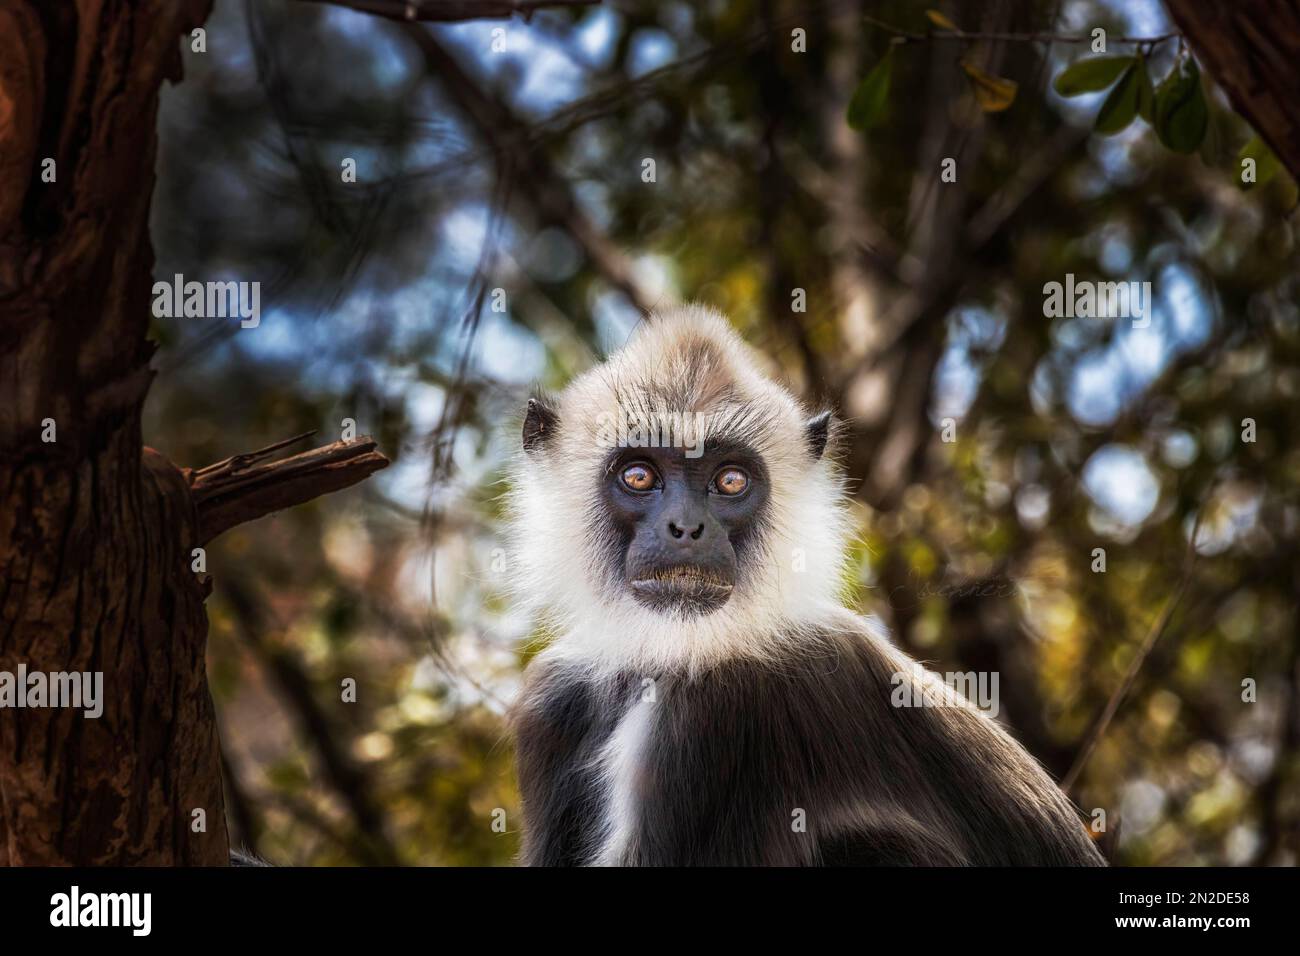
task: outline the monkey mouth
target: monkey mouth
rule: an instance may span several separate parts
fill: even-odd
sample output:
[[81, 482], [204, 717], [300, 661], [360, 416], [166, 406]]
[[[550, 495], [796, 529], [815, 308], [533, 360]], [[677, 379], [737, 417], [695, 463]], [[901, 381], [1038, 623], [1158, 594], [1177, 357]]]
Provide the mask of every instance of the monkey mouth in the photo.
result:
[[658, 569], [643, 574], [630, 582], [630, 588], [636, 600], [642, 605], [657, 611], [674, 611], [691, 614], [706, 614], [718, 609], [728, 601], [733, 589], [733, 583], [705, 569], [693, 566], [678, 566]]

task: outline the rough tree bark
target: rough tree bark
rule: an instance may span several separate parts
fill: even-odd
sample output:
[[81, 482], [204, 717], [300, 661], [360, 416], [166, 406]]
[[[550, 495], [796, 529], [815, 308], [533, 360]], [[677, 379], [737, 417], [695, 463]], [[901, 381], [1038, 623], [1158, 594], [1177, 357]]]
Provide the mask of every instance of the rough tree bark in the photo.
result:
[[1229, 4], [1202, 0], [1165, 0], [1174, 20], [1215, 81], [1224, 89], [1236, 110], [1246, 117], [1293, 176], [1300, 179], [1300, 36], [1300, 2], [1296, 0], [1235, 0]]
[[[217, 733], [205, 672], [207, 582], [191, 571], [191, 549], [231, 525], [353, 483], [387, 463], [364, 438], [268, 466], [259, 452], [194, 472], [183, 471], [141, 443], [141, 408], [152, 377], [148, 333], [153, 260], [147, 225], [153, 181], [158, 94], [163, 78], [179, 79], [180, 37], [207, 17], [209, 0], [81, 0], [57, 4], [36, 0], [0, 0], [0, 671], [103, 672], [103, 714], [95, 720], [72, 708], [0, 709], [0, 864], [225, 864], [228, 853]], [[206, 811], [206, 831], [195, 833], [190, 823], [197, 808]]]

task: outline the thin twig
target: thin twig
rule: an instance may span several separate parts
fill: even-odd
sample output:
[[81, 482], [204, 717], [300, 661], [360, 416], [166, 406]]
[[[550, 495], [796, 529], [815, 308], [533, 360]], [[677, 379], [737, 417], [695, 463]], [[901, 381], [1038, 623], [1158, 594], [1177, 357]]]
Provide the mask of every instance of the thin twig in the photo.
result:
[[[1056, 34], [1045, 32], [1018, 32], [950, 31], [944, 30], [921, 33], [904, 29], [866, 15], [865, 21], [892, 34], [898, 44], [944, 40], [978, 41], [976, 40], [1071, 44], [1090, 43], [1093, 39], [1091, 35]], [[1154, 46], [1175, 38], [1181, 38], [1181, 34], [1177, 31], [1148, 37], [1130, 36], [1106, 37], [1106, 43], [1112, 43]]]
[[1070, 793], [1097, 744], [1106, 731], [1113, 717], [1130, 690], [1153, 647], [1164, 632], [1187, 590], [1191, 580], [1203, 510], [1197, 512], [1184, 558], [1184, 570], [1175, 590], [1166, 603], [1131, 662], [1123, 680], [1110, 697], [1061, 784], [1062, 791]]

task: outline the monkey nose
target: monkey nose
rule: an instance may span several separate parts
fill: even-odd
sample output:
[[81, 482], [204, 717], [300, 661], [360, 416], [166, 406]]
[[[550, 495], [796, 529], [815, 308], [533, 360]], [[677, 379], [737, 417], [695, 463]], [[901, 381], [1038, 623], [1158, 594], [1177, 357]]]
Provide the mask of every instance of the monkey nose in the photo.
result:
[[702, 535], [704, 530], [704, 525], [701, 521], [698, 526], [691, 530], [684, 529], [672, 521], [668, 522], [668, 529], [672, 537], [676, 539], [681, 539], [684, 535], [689, 534], [690, 538], [697, 541]]

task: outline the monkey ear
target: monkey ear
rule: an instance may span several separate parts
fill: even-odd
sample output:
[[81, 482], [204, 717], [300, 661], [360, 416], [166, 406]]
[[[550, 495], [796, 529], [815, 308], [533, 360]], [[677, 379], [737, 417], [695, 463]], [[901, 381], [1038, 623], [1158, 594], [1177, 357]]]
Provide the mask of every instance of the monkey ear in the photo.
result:
[[541, 398], [530, 398], [527, 404], [527, 409], [522, 431], [522, 444], [525, 451], [531, 452], [545, 444], [554, 433], [558, 425], [558, 416]]
[[814, 460], [819, 460], [823, 455], [829, 439], [832, 420], [831, 412], [827, 410], [819, 413], [808, 419], [804, 426], [805, 437]]

